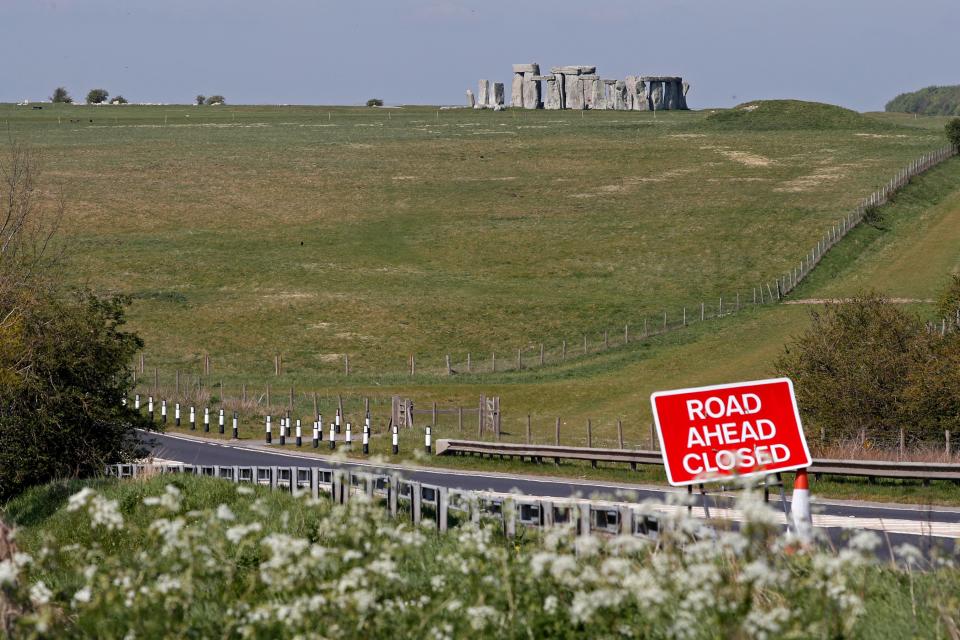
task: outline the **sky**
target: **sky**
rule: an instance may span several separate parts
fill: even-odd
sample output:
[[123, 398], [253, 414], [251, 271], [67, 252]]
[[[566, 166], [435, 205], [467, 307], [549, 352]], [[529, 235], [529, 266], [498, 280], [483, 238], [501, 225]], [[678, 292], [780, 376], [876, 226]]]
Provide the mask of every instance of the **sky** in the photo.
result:
[[504, 82], [509, 96], [512, 63], [538, 62], [545, 73], [551, 66], [590, 64], [606, 79], [632, 75], [680, 75], [692, 85], [688, 98], [691, 108], [724, 107], [756, 99], [793, 98], [834, 103], [863, 111], [880, 109], [896, 94], [935, 84], [960, 84], [956, 39], [960, 29], [957, 0], [311, 0], [0, 0], [0, 101], [45, 100], [57, 86], [64, 86], [80, 101], [90, 88], [102, 88], [136, 102], [188, 103], [198, 94], [221, 94], [232, 104], [360, 104], [375, 96], [391, 104], [463, 104], [466, 88], [476, 89], [478, 78]]

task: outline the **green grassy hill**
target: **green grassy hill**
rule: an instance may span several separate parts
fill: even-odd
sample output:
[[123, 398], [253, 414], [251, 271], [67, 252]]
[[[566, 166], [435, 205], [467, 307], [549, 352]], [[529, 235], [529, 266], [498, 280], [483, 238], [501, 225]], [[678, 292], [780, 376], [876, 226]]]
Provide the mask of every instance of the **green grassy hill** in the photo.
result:
[[705, 126], [712, 129], [723, 130], [770, 131], [809, 130], [818, 131], [843, 130], [867, 130], [887, 128], [888, 125], [852, 110], [833, 105], [795, 100], [767, 100], [744, 103], [731, 109], [716, 112], [706, 118]]
[[885, 107], [886, 112], [902, 112], [933, 116], [960, 116], [960, 84], [951, 86], [931, 86], [912, 92], [902, 93], [889, 102]]
[[[590, 351], [629, 322], [634, 333], [704, 303], [709, 313], [721, 298], [750, 300], [753, 288], [794, 264], [835, 218], [921, 152], [940, 146], [939, 131], [891, 125], [832, 106], [776, 102], [746, 113], [747, 124], [717, 123], [704, 113], [552, 112], [296, 107], [98, 107], [46, 105], [42, 111], [2, 105], [13, 139], [41, 147], [49, 185], [62, 182], [68, 195], [70, 245], [64, 276], [69, 282], [133, 296], [132, 325], [146, 337], [148, 367], [159, 366], [169, 385], [175, 367], [198, 374], [203, 353], [210, 354], [216, 376], [251, 383], [270, 379], [274, 354], [283, 353], [286, 375], [299, 386], [323, 380], [343, 384], [343, 356], [349, 355], [352, 374], [370, 379], [406, 372], [409, 354], [417, 354], [418, 371], [440, 373], [447, 353], [462, 372], [467, 351], [477, 367], [489, 367], [493, 351], [503, 364], [522, 346], [529, 357], [541, 344], [556, 358], [565, 339], [571, 354], [586, 333]], [[793, 129], [819, 119], [821, 129]]]

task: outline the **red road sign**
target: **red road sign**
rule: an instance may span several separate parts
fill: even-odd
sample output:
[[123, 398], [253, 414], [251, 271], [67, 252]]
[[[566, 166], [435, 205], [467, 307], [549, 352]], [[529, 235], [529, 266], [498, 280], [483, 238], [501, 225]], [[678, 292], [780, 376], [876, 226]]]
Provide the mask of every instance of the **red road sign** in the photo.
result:
[[812, 462], [804, 436], [791, 380], [781, 378], [653, 393], [650, 398], [668, 479], [671, 485], [680, 486], [727, 479], [731, 477], [764, 474], [806, 467]]

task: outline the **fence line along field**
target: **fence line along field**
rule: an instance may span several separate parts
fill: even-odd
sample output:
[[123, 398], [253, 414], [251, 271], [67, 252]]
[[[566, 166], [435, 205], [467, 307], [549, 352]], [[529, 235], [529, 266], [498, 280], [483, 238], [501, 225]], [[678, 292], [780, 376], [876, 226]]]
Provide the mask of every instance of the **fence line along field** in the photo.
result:
[[64, 183], [71, 212], [67, 227], [72, 246], [63, 275], [72, 282], [132, 295], [131, 324], [146, 338], [151, 364], [168, 370], [202, 362], [203, 353], [214, 354], [219, 370], [268, 377], [279, 352], [290, 374], [321, 371], [341, 376], [349, 353], [351, 372], [407, 371], [411, 353], [440, 370], [452, 345], [488, 360], [494, 352], [513, 363], [519, 348], [535, 354], [539, 343], [602, 341], [603, 332], [699, 300], [749, 295], [746, 287], [792, 269], [797, 259], [842, 214], [913, 159], [942, 145], [938, 130], [816, 105], [820, 129], [791, 129], [788, 119], [775, 128], [778, 104], [717, 124], [708, 113], [494, 112], [420, 107], [389, 109], [302, 107], [45, 107], [42, 111], [0, 106], [13, 138], [42, 149], [48, 183]]

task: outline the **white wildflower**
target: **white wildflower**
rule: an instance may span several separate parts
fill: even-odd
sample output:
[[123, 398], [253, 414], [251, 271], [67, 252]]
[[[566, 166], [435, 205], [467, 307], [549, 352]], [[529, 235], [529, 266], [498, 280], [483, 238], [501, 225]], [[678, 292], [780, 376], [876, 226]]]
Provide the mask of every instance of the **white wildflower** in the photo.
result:
[[444, 576], [440, 575], [435, 575], [430, 579], [431, 586], [434, 591], [440, 591], [444, 589], [446, 582]]
[[110, 531], [123, 528], [123, 519], [119, 509], [119, 504], [117, 500], [110, 500], [98, 495], [94, 495], [90, 501], [89, 508], [89, 512], [91, 519], [91, 523], [94, 527], [98, 527], [102, 526]]
[[77, 591], [73, 596], [72, 600], [74, 604], [80, 603], [81, 604], [85, 604], [90, 602], [92, 594], [91, 590], [89, 586], [85, 586]]
[[478, 631], [485, 629], [488, 626], [497, 626], [496, 621], [499, 616], [498, 611], [492, 607], [488, 606], [476, 606], [466, 608], [466, 614], [469, 619], [469, 623], [472, 629]]
[[894, 554], [909, 565], [918, 565], [923, 559], [923, 554], [917, 547], [908, 543], [905, 543], [894, 547]]
[[231, 521], [235, 519], [235, 515], [228, 506], [224, 504], [220, 504], [217, 509], [216, 513], [216, 517], [221, 520], [227, 521]]
[[0, 586], [16, 583], [19, 573], [19, 568], [15, 565], [13, 561], [9, 559], [0, 561]]
[[88, 501], [96, 492], [92, 489], [88, 487], [84, 487], [83, 489], [69, 497], [66, 510], [71, 512], [79, 510], [86, 505]]
[[31, 587], [29, 594], [31, 600], [38, 605], [44, 605], [48, 603], [52, 596], [51, 590], [47, 587], [43, 581], [39, 581]]
[[871, 552], [878, 548], [881, 543], [881, 538], [874, 532], [867, 530], [860, 530], [851, 537], [848, 543], [848, 547], [852, 549], [867, 552]]
[[558, 598], [554, 595], [548, 595], [544, 601], [543, 608], [544, 612], [548, 614], [552, 614], [556, 612], [558, 605]]
[[249, 534], [258, 532], [262, 530], [261, 524], [257, 522], [255, 522], [248, 524], [235, 526], [228, 529], [225, 534], [227, 538], [231, 543], [236, 544]]
[[236, 492], [241, 495], [253, 495], [256, 491], [251, 487], [241, 485], [236, 486]]

